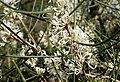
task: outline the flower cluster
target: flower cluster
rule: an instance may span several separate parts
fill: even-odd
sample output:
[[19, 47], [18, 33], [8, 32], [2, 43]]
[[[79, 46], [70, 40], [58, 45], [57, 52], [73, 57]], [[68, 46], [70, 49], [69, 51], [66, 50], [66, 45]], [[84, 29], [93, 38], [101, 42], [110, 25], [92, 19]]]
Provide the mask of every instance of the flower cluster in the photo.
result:
[[[74, 74], [76, 76], [83, 75], [81, 74], [90, 76], [90, 74], [85, 74], [85, 72], [89, 73], [92, 69], [92, 73], [96, 72], [96, 69], [100, 67], [104, 69], [106, 65], [107, 71], [112, 72], [110, 71], [114, 68], [114, 64], [112, 59], [107, 63], [101, 62], [105, 64], [105, 66], [98, 62], [98, 61], [102, 61], [102, 59], [96, 59], [98, 58], [102, 58], [101, 54], [101, 52], [99, 57], [97, 53], [97, 55], [92, 52], [96, 52], [101, 46], [106, 48], [107, 47], [104, 43], [104, 45], [100, 45], [96, 47], [92, 46], [88, 46], [93, 44], [95, 44], [103, 40], [98, 36], [101, 35], [105, 37], [106, 38], [107, 37], [103, 35], [97, 30], [97, 26], [100, 27], [101, 21], [98, 21], [100, 19], [100, 15], [96, 15], [96, 17], [92, 17], [93, 14], [91, 14], [92, 10], [91, 4], [93, 3], [88, 3], [90, 11], [83, 10], [86, 8], [81, 9], [82, 6], [85, 7], [87, 3], [87, 1], [83, 1], [77, 10], [74, 10], [76, 6], [78, 6], [80, 2], [82, 2], [81, 0], [49, 0], [48, 4], [50, 4], [50, 7], [49, 5], [45, 8], [42, 10], [45, 11], [53, 10], [53, 12], [51, 13], [45, 13], [38, 16], [38, 19], [35, 19], [34, 16], [37, 18], [37, 15], [25, 14], [21, 14], [16, 12], [17, 10], [13, 12], [14, 11], [10, 8], [5, 7], [3, 12], [5, 15], [2, 21], [5, 25], [1, 24], [2, 29], [0, 29], [0, 49], [0, 54], [4, 55], [4, 54], [9, 57], [16, 57], [15, 60], [18, 64], [18, 66], [23, 73], [25, 72], [29, 73], [27, 77], [24, 77], [29, 79], [37, 78], [37, 80], [43, 80], [44, 82], [51, 81], [69, 82], [69, 80]], [[15, 8], [16, 0], [10, 0], [9, 4], [10, 6]], [[86, 12], [92, 15], [87, 18], [86, 15], [82, 15]], [[116, 3], [112, 3], [114, 8], [115, 6], [116, 8], [117, 1]], [[112, 8], [109, 12], [109, 13], [113, 13], [114, 11]], [[34, 26], [33, 22], [38, 21], [38, 26], [36, 22]], [[11, 64], [9, 64], [9, 69], [12, 69]], [[26, 22], [27, 18], [27, 15], [30, 20]], [[103, 11], [102, 16], [107, 13]], [[106, 24], [111, 21], [106, 22], [106, 20], [104, 20]], [[101, 20], [106, 19], [103, 16], [103, 19], [101, 18]], [[115, 56], [112, 53], [111, 57]], [[24, 74], [23, 77], [20, 72], [20, 74], [23, 79]], [[8, 30], [6, 26], [10, 28]], [[38, 29], [36, 29], [35, 25], [36, 26], [37, 26]], [[31, 30], [32, 27], [35, 27], [35, 29], [34, 28]], [[43, 28], [47, 28], [44, 31]], [[4, 52], [2, 52], [4, 48], [5, 48]], [[30, 22], [29, 26], [27, 23]], [[3, 60], [4, 61], [0, 61], [0, 63], [5, 61]], [[95, 5], [96, 8], [96, 3], [94, 6], [93, 7], [93, 9]], [[11, 28], [13, 32], [10, 31]], [[25, 68], [25, 71], [22, 70]], [[22, 41], [21, 39], [23, 39], [23, 43]], [[12, 60], [15, 58], [11, 58]], [[41, 20], [44, 19], [45, 17], [45, 20]], [[16, 37], [19, 36], [20, 38]], [[91, 17], [91, 19], [88, 18]], [[19, 70], [18, 67], [17, 70]], [[81, 10], [78, 9], [80, 8]], [[42, 17], [41, 19], [39, 18]], [[46, 20], [49, 19], [51, 20]], [[24, 58], [19, 58], [22, 57]], [[115, 68], [118, 69], [120, 68]], [[1, 68], [0, 71], [1, 73]], [[30, 77], [32, 78], [27, 78]]]
[[[70, 23], [74, 22], [74, 20], [73, 16], [69, 16], [70, 11], [72, 11], [73, 5], [75, 3], [72, 3], [67, 0], [58, 0], [56, 1], [57, 7], [51, 7], [51, 6], [44, 10], [54, 9], [55, 12], [51, 15], [53, 16], [49, 16], [51, 20], [52, 27], [49, 30], [49, 35], [50, 35], [49, 39], [51, 43], [51, 48], [56, 48], [57, 52], [56, 50], [52, 55], [57, 56], [59, 57], [49, 58], [44, 58], [44, 64], [45, 64], [47, 68], [47, 72], [54, 75], [55, 76], [57, 75], [57, 71], [63, 79], [69, 75], [69, 73], [73, 73], [77, 75], [83, 72], [82, 70], [83, 66], [83, 64], [87, 58], [88, 65], [91, 69], [95, 69], [97, 64], [95, 57], [92, 60], [93, 56], [92, 51], [96, 50], [95, 49], [95, 48], [87, 46], [80, 45], [72, 41], [76, 41], [88, 44], [91, 43], [91, 44], [95, 42], [90, 42], [90, 37], [86, 34], [89, 33], [92, 38], [94, 38], [94, 34], [90, 30], [89, 28], [86, 28], [85, 32], [82, 30], [80, 26], [76, 24], [76, 25], [73, 29], [73, 24]], [[43, 40], [43, 43], [48, 45], [45, 40], [47, 38], [43, 37], [42, 42]], [[67, 22], [68, 25], [67, 30], [65, 27]], [[64, 57], [63, 60], [58, 56], [62, 56]], [[81, 18], [79, 14], [78, 16], [77, 19]], [[62, 67], [64, 61], [64, 70]], [[69, 34], [68, 29], [70, 32], [71, 37]], [[64, 54], [65, 56], [65, 57], [63, 56]], [[93, 65], [95, 67], [92, 67]], [[66, 58], [67, 56], [67, 60]], [[61, 53], [62, 52], [64, 53]], [[92, 66], [91, 65], [92, 63]]]

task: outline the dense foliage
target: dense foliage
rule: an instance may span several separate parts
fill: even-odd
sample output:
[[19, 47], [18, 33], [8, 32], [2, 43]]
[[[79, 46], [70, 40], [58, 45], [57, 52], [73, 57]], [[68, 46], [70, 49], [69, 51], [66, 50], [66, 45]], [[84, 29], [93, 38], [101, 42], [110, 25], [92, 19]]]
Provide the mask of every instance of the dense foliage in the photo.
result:
[[119, 53], [120, 43], [119, 37], [120, 29], [120, 0], [0, 0], [0, 81], [3, 82], [40, 82], [38, 81], [45, 82], [93, 82], [109, 82], [113, 81], [120, 82], [120, 56], [119, 58], [120, 52]]

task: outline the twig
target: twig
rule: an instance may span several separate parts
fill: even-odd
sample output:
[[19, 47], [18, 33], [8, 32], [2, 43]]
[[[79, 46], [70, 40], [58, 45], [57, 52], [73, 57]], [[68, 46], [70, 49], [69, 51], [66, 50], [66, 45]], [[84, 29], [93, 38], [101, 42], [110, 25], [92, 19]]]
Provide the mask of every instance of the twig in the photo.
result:
[[[90, 44], [82, 43], [75, 41], [73, 42], [77, 42], [75, 43], [85, 46], [97, 46], [105, 43], [109, 41], [114, 37], [120, 32], [120, 29], [118, 29], [118, 31], [112, 35], [112, 36], [105, 40], [101, 42], [94, 44]], [[117, 26], [119, 27], [118, 24]]]
[[2, 56], [5, 57], [18, 58], [51, 58], [58, 57], [62, 57], [60, 56], [23, 56], [11, 55], [0, 55], [1, 58]]
[[83, 0], [74, 8], [74, 10], [69, 13], [69, 17], [72, 13], [73, 15], [73, 12], [77, 10], [79, 7], [80, 5], [81, 7], [81, 4], [85, 1]]
[[18, 14], [17, 15], [18, 17], [25, 29], [32, 40], [32, 41], [35, 45], [36, 46], [37, 45], [32, 35], [31, 36], [31, 32], [30, 34], [29, 31], [24, 23]]
[[120, 9], [116, 8], [106, 4], [106, 3], [101, 2], [101, 1], [96, 0], [94, 1], [105, 6], [116, 10], [120, 11]]
[[28, 45], [36, 50], [37, 50], [37, 49], [27, 42], [20, 37], [13, 31], [6, 25], [0, 20], [0, 23], [7, 29], [14, 35], [19, 39], [22, 41], [20, 42], [24, 42], [22, 43]]
[[40, 76], [41, 75], [36, 75], [34, 76], [33, 76], [29, 78], [26, 79], [26, 81], [28, 81], [35, 78]]
[[19, 73], [22, 78], [23, 82], [26, 82], [26, 80], [23, 75], [18, 66], [14, 60], [11, 61], [14, 63], [14, 64]]
[[30, 12], [18, 10], [17, 9], [10, 6], [4, 2], [5, 1], [0, 0], [0, 2], [4, 4], [4, 6], [5, 6], [11, 9], [15, 12], [15, 11], [23, 14], [36, 19], [44, 21], [49, 23], [51, 22], [43, 18], [37, 17], [30, 14], [41, 14], [45, 13], [43, 14], [48, 13], [53, 13], [54, 11], [53, 10], [47, 11], [35, 12]]
[[55, 11], [52, 10], [45, 11], [33, 12], [29, 11], [17, 10], [17, 9], [10, 6], [3, 1], [1, 0], [0, 1], [2, 3], [7, 7], [13, 10], [13, 12], [16, 12], [26, 14], [40, 14], [53, 13]]
[[93, 53], [94, 55], [102, 52], [106, 50], [119, 43], [120, 41], [120, 40], [111, 45], [95, 53]]

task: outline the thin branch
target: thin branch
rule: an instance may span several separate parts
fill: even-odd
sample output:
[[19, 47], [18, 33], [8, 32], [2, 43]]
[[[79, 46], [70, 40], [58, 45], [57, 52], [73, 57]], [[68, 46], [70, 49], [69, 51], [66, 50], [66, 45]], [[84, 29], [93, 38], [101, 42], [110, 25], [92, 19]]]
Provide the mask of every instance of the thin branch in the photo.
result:
[[94, 55], [102, 52], [110, 48], [115, 45], [117, 45], [120, 41], [120, 40], [111, 45], [95, 53], [93, 53]]
[[13, 31], [11, 30], [13, 29], [11, 29], [5, 24], [0, 20], [0, 23], [7, 29], [14, 35], [19, 39], [25, 44], [28, 44], [20, 37]]
[[24, 42], [22, 43], [28, 45], [36, 50], [37, 50], [37, 49], [27, 42], [20, 37], [13, 31], [11, 30], [13, 29], [11, 29], [5, 24], [0, 20], [0, 23], [7, 29], [15, 36], [19, 39], [22, 41], [20, 42]]
[[74, 9], [74, 10], [69, 13], [69, 16], [75, 12], [79, 7], [80, 6], [81, 6], [84, 1], [85, 0], [82, 0]]
[[5, 1], [0, 0], [1, 3], [5, 5], [3, 6], [5, 6], [11, 9], [16, 10], [16, 9], [10, 6], [4, 2]]
[[51, 58], [58, 57], [62, 57], [60, 56], [23, 56], [11, 55], [0, 55], [1, 58], [2, 56], [5, 57], [18, 58]]
[[35, 12], [31, 11], [27, 11], [17, 10], [13, 10], [13, 12], [15, 12], [25, 14], [36, 14], [34, 15], [38, 14], [36, 15], [41, 14], [45, 14], [50, 13], [54, 13], [54, 11], [53, 10], [43, 11]]
[[34, 76], [33, 76], [29, 78], [26, 79], [26, 81], [28, 81], [35, 78], [40, 76], [41, 75], [36, 75]]
[[4, 4], [4, 6], [5, 6], [11, 9], [15, 12], [21, 13], [30, 17], [40, 20], [50, 23], [50, 21], [44, 18], [37, 17], [30, 14], [40, 14], [51, 13], [55, 12], [53, 10], [45, 11], [35, 12], [31, 12], [27, 11], [17, 10], [17, 9], [12, 7], [4, 2], [5, 1], [0, 0], [0, 2]]
[[23, 75], [18, 66], [14, 60], [11, 61], [14, 63], [14, 64], [19, 73], [22, 78], [23, 82], [26, 82], [26, 80]]
[[7, 7], [13, 10], [13, 12], [16, 12], [24, 14], [42, 14], [51, 13], [55, 12], [53, 10], [43, 11], [35, 12], [31, 11], [33, 12], [29, 11], [17, 10], [17, 9], [10, 6], [3, 1], [1, 0], [0, 1], [2, 3]]
[[[105, 43], [109, 41], [114, 37], [120, 32], [120, 29], [118, 29], [118, 31], [112, 35], [112, 36], [105, 40], [101, 42], [94, 44], [90, 44], [82, 43], [75, 41], [73, 42], [77, 42], [75, 43], [85, 46], [97, 46]], [[118, 25], [117, 25], [118, 27], [120, 26]]]
[[96, 0], [94, 1], [105, 6], [116, 10], [120, 11], [120, 9], [116, 8], [106, 4], [106, 3], [101, 2], [101, 1]]
[[32, 41], [35, 45], [36, 46], [37, 45], [32, 35], [31, 36], [31, 32], [30, 34], [28, 29], [24, 23], [21, 17], [17, 14], [18, 17], [25, 29]]

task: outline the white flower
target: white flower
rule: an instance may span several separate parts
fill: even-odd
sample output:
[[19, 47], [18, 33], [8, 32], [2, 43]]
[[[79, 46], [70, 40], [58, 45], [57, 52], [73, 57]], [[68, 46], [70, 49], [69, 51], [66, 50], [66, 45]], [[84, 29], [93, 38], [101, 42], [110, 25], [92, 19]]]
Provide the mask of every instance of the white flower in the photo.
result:
[[92, 69], [96, 69], [97, 65], [97, 61], [96, 63], [95, 59], [91, 58], [87, 63], [90, 68]]
[[2, 40], [7, 43], [8, 42], [9, 42], [7, 39], [7, 37], [2, 37]]
[[3, 12], [6, 14], [8, 14], [10, 11], [10, 9], [5, 7]]
[[17, 47], [17, 42], [18, 41], [14, 40], [10, 43], [13, 47]]
[[70, 47], [68, 47], [69, 50], [67, 52], [64, 48], [63, 51], [63, 53], [66, 55], [68, 55], [69, 51], [70, 53]]
[[3, 0], [5, 3], [14, 2], [16, 1], [14, 0]]
[[81, 70], [76, 68], [75, 69], [75, 75], [76, 75], [80, 74]]
[[38, 75], [39, 74], [43, 74], [45, 71], [45, 69], [44, 68], [36, 67], [35, 68], [35, 69]]
[[[22, 38], [23, 37], [23, 33], [21, 32], [20, 31], [17, 35]], [[17, 32], [18, 32], [18, 31], [17, 30]]]
[[113, 63], [108, 63], [108, 65], [110, 68], [114, 68], [114, 67]]
[[18, 52], [20, 53], [16, 54], [20, 56], [25, 56], [26, 49], [23, 45], [22, 48], [22, 50]]
[[5, 46], [5, 43], [0, 43], [0, 47]]
[[47, 55], [45, 50], [41, 50], [41, 52], [40, 52], [42, 56], [47, 56]]
[[61, 58], [59, 57], [55, 57], [51, 59], [54, 61], [54, 62], [57, 67], [60, 63], [61, 61]]
[[70, 59], [68, 59], [66, 63], [65, 61], [65, 65], [68, 66], [69, 70], [74, 71], [74, 66], [75, 68], [73, 61], [72, 63]]
[[44, 64], [49, 65], [53, 64], [52, 63], [52, 62], [51, 58], [44, 58]]
[[56, 55], [54, 56], [60, 56], [61, 54], [58, 50], [57, 53], [53, 53]]
[[32, 66], [30, 67], [35, 67], [36, 66], [37, 58], [31, 58], [27, 60], [26, 63], [30, 65]]
[[29, 54], [33, 53], [33, 50], [31, 48], [28, 52]]

